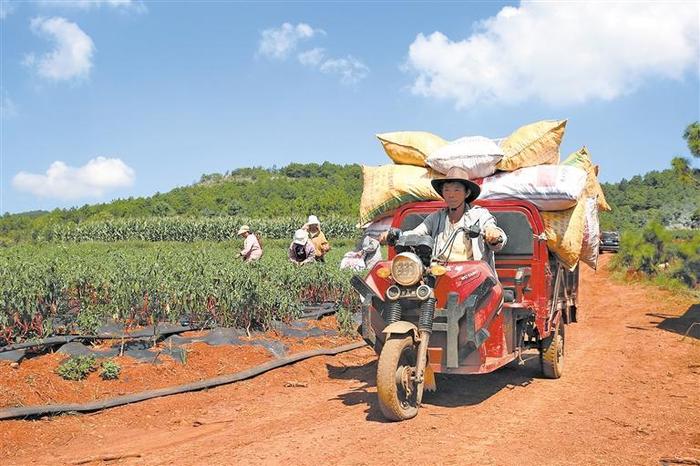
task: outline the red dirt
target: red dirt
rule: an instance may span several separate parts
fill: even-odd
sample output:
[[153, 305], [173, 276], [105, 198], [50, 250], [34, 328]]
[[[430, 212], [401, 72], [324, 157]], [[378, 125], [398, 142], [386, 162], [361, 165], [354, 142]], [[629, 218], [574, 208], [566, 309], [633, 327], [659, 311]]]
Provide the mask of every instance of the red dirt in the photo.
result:
[[[334, 357], [318, 357], [245, 381], [206, 391], [161, 398], [88, 415], [66, 415], [34, 421], [0, 421], [0, 455], [3, 464], [68, 464], [93, 458], [88, 464], [102, 464], [108, 456], [124, 456], [109, 464], [346, 464], [395, 464], [401, 461], [422, 464], [641, 464], [658, 465], [661, 458], [700, 458], [700, 340], [658, 327], [666, 319], [681, 315], [693, 304], [690, 300], [646, 285], [613, 283], [604, 267], [610, 256], [605, 255], [599, 272], [582, 269], [579, 323], [568, 326], [565, 375], [557, 381], [540, 378], [535, 352], [523, 367], [513, 364], [486, 376], [439, 377], [437, 394], [428, 394], [417, 418], [401, 423], [385, 423], [377, 405], [375, 384], [376, 356], [366, 348]], [[51, 372], [58, 361], [54, 355], [23, 363], [17, 370], [0, 365], [0, 401], [6, 407], [18, 399], [26, 403], [87, 400], [114, 395], [125, 389], [91, 376], [86, 382], [64, 382]], [[165, 362], [162, 366], [127, 364], [123, 373], [129, 390], [164, 386], [235, 371], [268, 358], [263, 349], [195, 346], [185, 367]], [[345, 342], [323, 339], [293, 347], [294, 351]]]

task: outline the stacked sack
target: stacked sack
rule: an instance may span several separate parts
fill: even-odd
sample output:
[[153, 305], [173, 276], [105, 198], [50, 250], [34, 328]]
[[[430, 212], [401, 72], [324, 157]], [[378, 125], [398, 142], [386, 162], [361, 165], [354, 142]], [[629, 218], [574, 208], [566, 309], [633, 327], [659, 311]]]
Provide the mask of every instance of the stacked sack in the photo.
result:
[[449, 142], [432, 133], [412, 131], [386, 133], [377, 135], [385, 151], [394, 163], [378, 167], [362, 166], [364, 184], [360, 207], [360, 225], [385, 225], [397, 207], [409, 202], [442, 199], [430, 184], [431, 179], [445, 173], [451, 168], [457, 166], [467, 171], [471, 179], [480, 184], [482, 189], [479, 199], [522, 199], [531, 202], [542, 212], [549, 249], [554, 252], [567, 267], [574, 269], [580, 260], [595, 269], [597, 264], [599, 235], [598, 210], [610, 210], [597, 179], [597, 169], [585, 147], [570, 155], [560, 164], [559, 147], [564, 134], [566, 120], [547, 120], [523, 126], [507, 137], [495, 140], [480, 136], [465, 137]]

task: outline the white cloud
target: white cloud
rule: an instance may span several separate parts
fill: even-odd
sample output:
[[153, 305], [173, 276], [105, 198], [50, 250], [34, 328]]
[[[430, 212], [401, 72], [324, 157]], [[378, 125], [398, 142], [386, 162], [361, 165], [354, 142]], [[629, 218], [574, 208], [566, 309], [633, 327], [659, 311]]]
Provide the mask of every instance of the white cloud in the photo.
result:
[[[295, 26], [285, 22], [281, 27], [268, 29], [261, 33], [262, 37], [258, 49], [258, 54], [278, 60], [285, 60], [296, 51], [301, 40], [311, 39], [316, 36], [327, 34], [321, 29], [315, 29], [303, 22]], [[296, 54], [300, 64], [317, 70], [325, 74], [339, 75], [341, 82], [345, 84], [354, 84], [367, 77], [369, 73], [369, 68], [359, 60], [350, 55], [344, 58], [328, 57], [325, 48], [317, 47]]]
[[60, 7], [77, 8], [85, 10], [105, 6], [117, 9], [128, 10], [134, 11], [139, 13], [143, 13], [147, 12], [147, 7], [142, 1], [138, 0], [39, 0], [38, 4], [44, 7]]
[[580, 103], [594, 99], [610, 100], [635, 91], [649, 78], [682, 79], [688, 71], [697, 70], [700, 50], [699, 16], [700, 6], [693, 2], [607, 2], [537, 2], [523, 1], [518, 8], [505, 6], [497, 15], [478, 24], [474, 33], [465, 40], [453, 41], [439, 31], [427, 36], [420, 34], [410, 46], [406, 68], [417, 74], [411, 91], [418, 95], [454, 101], [458, 108], [486, 101], [513, 103], [536, 99], [552, 104]]
[[320, 65], [323, 60], [325, 56], [325, 50], [322, 48], [315, 48], [298, 54], [298, 60], [302, 65], [315, 67]]
[[92, 58], [95, 48], [93, 41], [78, 25], [60, 17], [45, 18], [39, 17], [31, 20], [31, 29], [35, 34], [49, 38], [53, 41], [55, 46], [54, 50], [38, 57], [33, 54], [28, 54], [23, 61], [25, 65], [31, 67], [42, 77], [53, 80], [67, 80], [88, 77], [92, 64]]
[[347, 56], [346, 58], [332, 59], [326, 60], [319, 66], [319, 70], [324, 73], [331, 74], [338, 74], [341, 78], [341, 82], [348, 84], [353, 84], [367, 77], [369, 73], [369, 68], [363, 63], [351, 56]]
[[300, 41], [310, 39], [316, 36], [326, 34], [322, 29], [315, 29], [304, 23], [300, 23], [295, 26], [289, 23], [284, 23], [280, 28], [272, 28], [262, 31], [261, 38], [258, 49], [259, 54], [266, 57], [283, 60], [295, 51]]
[[13, 187], [21, 191], [28, 192], [40, 197], [54, 198], [70, 200], [88, 197], [99, 197], [111, 190], [130, 186], [134, 183], [135, 172], [120, 159], [114, 158], [96, 157], [80, 168], [71, 167], [61, 161], [52, 162], [45, 174], [36, 174], [21, 172], [14, 176], [12, 183]]

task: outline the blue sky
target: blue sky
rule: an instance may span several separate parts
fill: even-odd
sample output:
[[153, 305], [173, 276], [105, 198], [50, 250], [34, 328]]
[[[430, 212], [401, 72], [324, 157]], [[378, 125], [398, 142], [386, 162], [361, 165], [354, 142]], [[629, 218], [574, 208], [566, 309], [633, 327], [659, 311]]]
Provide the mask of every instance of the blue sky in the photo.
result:
[[698, 2], [657, 3], [556, 3], [506, 2], [421, 3], [375, 2], [329, 3], [137, 2], [126, 0], [46, 2], [1, 1], [0, 6], [1, 47], [0, 118], [0, 212], [18, 212], [105, 202], [118, 197], [145, 196], [195, 182], [203, 174], [250, 166], [282, 166], [292, 162], [331, 162], [379, 165], [390, 162], [373, 134], [401, 130], [425, 130], [449, 139], [472, 135], [503, 137], [522, 125], [542, 119], [569, 119], [561, 151], [563, 157], [585, 144], [600, 167], [601, 181], [615, 181], [669, 166], [673, 156], [689, 156], [682, 129], [700, 117], [699, 45], [700, 9]]

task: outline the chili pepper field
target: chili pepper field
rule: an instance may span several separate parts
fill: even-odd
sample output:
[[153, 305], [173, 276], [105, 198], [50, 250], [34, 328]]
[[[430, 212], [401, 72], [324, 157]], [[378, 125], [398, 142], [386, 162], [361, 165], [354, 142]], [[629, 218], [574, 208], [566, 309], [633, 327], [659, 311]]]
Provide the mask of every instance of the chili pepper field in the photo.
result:
[[246, 264], [239, 259], [240, 241], [175, 243], [171, 242], [50, 243], [30, 244], [0, 248], [0, 346], [35, 338], [74, 332], [91, 333], [108, 320], [128, 325], [146, 325], [158, 322], [186, 322], [230, 327], [266, 329], [274, 321], [287, 321], [300, 315], [305, 304], [334, 301], [340, 310], [349, 310], [357, 304], [357, 298], [349, 283], [351, 273], [339, 270], [338, 265], [343, 253], [353, 245], [351, 241], [336, 243], [326, 262], [300, 268], [287, 261], [287, 240], [269, 240], [264, 243], [264, 256], [258, 263]]

